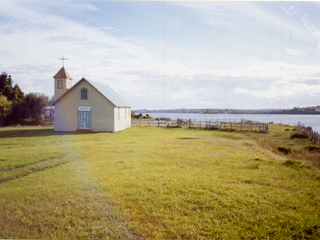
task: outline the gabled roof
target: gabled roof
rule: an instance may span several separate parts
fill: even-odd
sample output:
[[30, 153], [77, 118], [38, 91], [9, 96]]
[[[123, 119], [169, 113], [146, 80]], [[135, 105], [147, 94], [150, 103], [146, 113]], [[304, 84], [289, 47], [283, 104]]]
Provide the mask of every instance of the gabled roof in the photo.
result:
[[114, 105], [117, 107], [130, 107], [130, 104], [117, 93], [112, 89], [108, 86], [103, 84], [94, 82], [90, 80], [90, 81], [84, 78], [83, 78], [80, 80], [67, 91], [62, 95], [61, 94], [60, 98], [55, 101], [52, 105], [54, 105], [59, 101], [81, 82], [84, 81], [88, 82], [94, 88], [99, 92], [106, 98]]
[[121, 107], [129, 107], [130, 105], [129, 103], [116, 92], [111, 88], [107, 85], [106, 85], [82, 78], [88, 82], [95, 88], [104, 96], [109, 100], [116, 106]]
[[72, 79], [71, 77], [65, 69], [66, 68], [62, 67], [53, 78], [67, 78], [72, 80]]

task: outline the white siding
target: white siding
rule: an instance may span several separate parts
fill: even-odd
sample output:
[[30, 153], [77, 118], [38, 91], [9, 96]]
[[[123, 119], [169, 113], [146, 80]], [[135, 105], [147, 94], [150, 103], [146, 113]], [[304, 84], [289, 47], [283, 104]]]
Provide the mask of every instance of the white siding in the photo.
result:
[[[83, 81], [74, 88], [66, 95], [56, 103], [55, 124], [55, 131], [77, 131], [77, 115], [79, 106], [89, 106], [92, 113], [92, 131], [97, 132], [115, 132], [114, 119], [114, 105], [101, 94], [95, 90], [92, 86], [85, 81]], [[84, 87], [88, 89], [88, 100], [80, 100], [80, 89]]]
[[[127, 107], [116, 107], [114, 111], [115, 115], [115, 132], [123, 130], [127, 128], [131, 127], [131, 115], [130, 113], [130, 117], [128, 117], [128, 111], [132, 112], [131, 111], [131, 108]], [[118, 112], [120, 112], [120, 119], [118, 119]], [[126, 118], [126, 114], [127, 112], [127, 116]]]
[[[90, 107], [92, 122], [92, 132], [117, 132], [125, 129], [131, 127], [131, 107], [117, 107], [112, 103], [103, 95], [94, 88], [90, 83], [85, 80], [80, 80], [70, 91], [55, 104], [55, 131], [76, 131], [78, 126], [78, 121], [77, 119], [79, 106], [85, 106]], [[80, 99], [81, 88], [88, 88], [88, 99], [84, 100]], [[120, 119], [118, 114], [118, 113], [120, 114]]]

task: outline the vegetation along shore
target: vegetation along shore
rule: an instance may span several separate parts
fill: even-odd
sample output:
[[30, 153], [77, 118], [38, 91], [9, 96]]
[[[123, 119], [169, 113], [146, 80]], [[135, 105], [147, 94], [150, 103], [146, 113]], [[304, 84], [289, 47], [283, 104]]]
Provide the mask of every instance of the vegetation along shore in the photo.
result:
[[115, 134], [101, 133], [58, 133], [47, 127], [0, 128], [0, 227], [0, 238], [50, 238], [175, 239], [187, 238], [192, 239], [206, 238], [211, 239], [302, 239], [320, 239], [320, 172], [320, 147], [307, 138], [300, 138], [295, 127], [276, 124], [269, 124], [269, 133], [217, 131], [204, 129], [181, 128], [135, 127]]
[[134, 110], [134, 112], [141, 113], [190, 113], [211, 114], [287, 114], [308, 115], [319, 115], [320, 113], [320, 106], [313, 106], [311, 107], [295, 107], [292, 109], [184, 109], [186, 108], [178, 109], [166, 109], [154, 110], [142, 109]]

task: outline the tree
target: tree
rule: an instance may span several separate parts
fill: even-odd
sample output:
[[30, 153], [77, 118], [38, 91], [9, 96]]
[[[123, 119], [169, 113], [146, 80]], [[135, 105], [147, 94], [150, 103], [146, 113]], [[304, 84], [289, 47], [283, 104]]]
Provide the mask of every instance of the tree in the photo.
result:
[[4, 71], [0, 76], [0, 93], [4, 96], [6, 96], [7, 100], [12, 101], [13, 99], [13, 92], [12, 83], [13, 83], [10, 75], [7, 75]]
[[13, 82], [10, 75], [7, 75], [4, 71], [0, 76], [0, 94], [1, 94], [6, 97], [8, 101], [13, 101], [14, 103], [20, 101], [24, 99], [24, 94], [17, 83], [12, 88]]
[[26, 106], [29, 110], [29, 118], [30, 118], [35, 121], [38, 122], [41, 120], [43, 112], [43, 108], [47, 106], [48, 102], [48, 97], [43, 94], [34, 93], [30, 93], [25, 97]]
[[26, 103], [25, 101], [21, 101], [12, 105], [12, 109], [10, 113], [7, 117], [6, 120], [6, 125], [21, 124], [23, 124], [25, 119], [29, 118], [30, 114], [30, 112], [26, 105]]
[[48, 103], [48, 97], [42, 94], [36, 93], [30, 93], [25, 95], [17, 83], [13, 86], [13, 82], [11, 76], [3, 72], [0, 76], [0, 125], [7, 124], [5, 125], [18, 124], [24, 124], [25, 122], [37, 124], [42, 120], [43, 109]]
[[32, 124], [36, 124], [40, 123], [42, 119], [43, 109], [47, 105], [48, 101], [48, 97], [42, 94], [36, 93], [30, 93], [25, 96], [25, 98], [23, 101], [19, 101], [14, 104], [13, 104], [11, 113], [8, 115], [7, 119], [7, 123], [8, 125], [13, 124], [26, 124], [24, 123]]
[[14, 84], [16, 85], [13, 87], [13, 91], [12, 98], [14, 99], [12, 99], [14, 103], [17, 102], [24, 100], [25, 96], [21, 89], [20, 88], [18, 84]]
[[8, 98], [0, 93], [0, 125], [1, 127], [4, 123], [5, 117], [7, 112], [8, 113], [11, 109], [11, 107], [12, 103], [6, 99]]

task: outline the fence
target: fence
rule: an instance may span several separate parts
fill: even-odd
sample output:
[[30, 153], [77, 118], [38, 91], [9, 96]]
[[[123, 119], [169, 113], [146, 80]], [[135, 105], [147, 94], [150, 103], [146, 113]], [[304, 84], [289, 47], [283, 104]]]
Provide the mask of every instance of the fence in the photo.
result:
[[300, 131], [305, 131], [311, 138], [315, 143], [320, 144], [319, 137], [319, 133], [317, 131], [313, 131], [312, 127], [306, 127], [300, 122], [298, 122], [297, 125], [297, 130]]
[[160, 119], [132, 119], [132, 126], [147, 126], [170, 127], [176, 127], [199, 128], [203, 128], [220, 130], [239, 131], [264, 132], [268, 132], [268, 123], [254, 122], [255, 121], [241, 119], [240, 121], [232, 120], [227, 121], [225, 120], [222, 121], [218, 120], [195, 120], [187, 119], [189, 120], [181, 119], [174, 119], [176, 120], [168, 119]]

